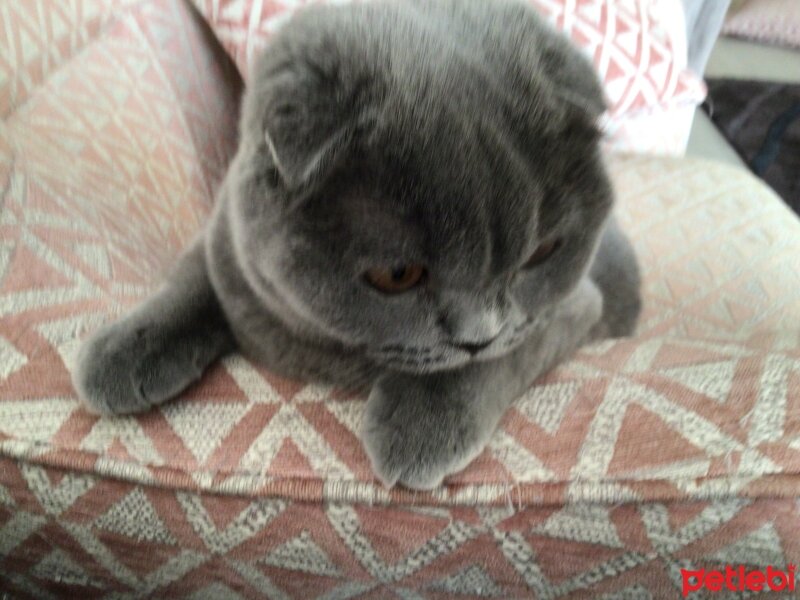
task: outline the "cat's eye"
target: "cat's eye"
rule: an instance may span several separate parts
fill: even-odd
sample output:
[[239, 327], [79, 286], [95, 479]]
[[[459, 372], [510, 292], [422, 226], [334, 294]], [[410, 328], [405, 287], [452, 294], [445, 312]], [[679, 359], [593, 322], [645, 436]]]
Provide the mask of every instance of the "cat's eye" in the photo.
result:
[[416, 264], [410, 264], [408, 265], [399, 265], [395, 267], [385, 268], [373, 268], [368, 270], [364, 276], [365, 280], [373, 287], [379, 291], [386, 294], [399, 294], [410, 290], [420, 284], [425, 279], [426, 271], [422, 265]]
[[530, 269], [539, 265], [549, 258], [561, 245], [561, 240], [558, 238], [552, 238], [541, 243], [530, 256], [523, 267], [525, 269]]

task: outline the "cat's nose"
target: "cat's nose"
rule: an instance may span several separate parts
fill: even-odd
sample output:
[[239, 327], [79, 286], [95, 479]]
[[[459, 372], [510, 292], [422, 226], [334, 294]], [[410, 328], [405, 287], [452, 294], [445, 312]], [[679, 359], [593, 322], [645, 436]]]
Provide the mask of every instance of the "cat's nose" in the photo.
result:
[[500, 333], [503, 327], [502, 315], [496, 309], [473, 309], [469, 306], [467, 310], [451, 310], [443, 314], [440, 321], [443, 328], [449, 336], [451, 344], [474, 355], [481, 351], [494, 341]]
[[468, 352], [473, 356], [477, 354], [481, 351], [488, 347], [496, 338], [491, 339], [479, 342], [465, 343], [456, 343], [455, 345], [459, 348]]

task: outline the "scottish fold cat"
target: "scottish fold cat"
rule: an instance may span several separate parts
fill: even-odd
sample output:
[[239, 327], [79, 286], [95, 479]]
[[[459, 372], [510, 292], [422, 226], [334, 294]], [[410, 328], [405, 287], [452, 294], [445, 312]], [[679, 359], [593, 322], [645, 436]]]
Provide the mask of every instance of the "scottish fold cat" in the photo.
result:
[[484, 447], [507, 407], [537, 378], [588, 340], [631, 333], [639, 311], [637, 264], [630, 245], [610, 215], [613, 194], [599, 150], [597, 121], [605, 109], [601, 89], [591, 65], [520, 0], [374, 0], [351, 5], [325, 6], [301, 11], [275, 36], [257, 66], [243, 100], [239, 148], [222, 185], [210, 221], [157, 292], [125, 317], [100, 329], [82, 345], [73, 377], [76, 389], [92, 410], [105, 415], [144, 412], [183, 391], [217, 357], [237, 349], [284, 375], [368, 390], [361, 440], [381, 482], [428, 490], [468, 464]]

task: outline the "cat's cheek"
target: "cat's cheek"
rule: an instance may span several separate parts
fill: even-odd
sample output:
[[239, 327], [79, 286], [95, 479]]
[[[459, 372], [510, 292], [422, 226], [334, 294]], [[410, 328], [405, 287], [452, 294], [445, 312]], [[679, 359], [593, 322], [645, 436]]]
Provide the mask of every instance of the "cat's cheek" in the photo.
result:
[[406, 348], [406, 353], [414, 348], [422, 349], [427, 352], [441, 344], [441, 333], [438, 329], [435, 317], [435, 307], [421, 299], [409, 294], [407, 297], [385, 298], [373, 291], [367, 291], [347, 303], [347, 310], [354, 327], [362, 331], [369, 345], [377, 350], [388, 347]]

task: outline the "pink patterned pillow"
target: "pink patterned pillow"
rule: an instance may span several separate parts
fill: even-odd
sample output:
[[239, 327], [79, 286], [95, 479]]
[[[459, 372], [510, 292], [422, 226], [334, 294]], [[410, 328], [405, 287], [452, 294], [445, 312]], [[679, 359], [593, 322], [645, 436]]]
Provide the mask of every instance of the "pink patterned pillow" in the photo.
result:
[[[628, 135], [614, 139], [616, 132], [625, 129], [625, 118], [634, 113], [669, 111], [677, 107], [694, 106], [705, 98], [704, 82], [688, 70], [684, 16], [681, 0], [527, 0], [556, 27], [571, 37], [593, 61], [604, 82], [610, 109], [605, 126], [613, 148], [625, 150], [637, 150], [637, 141]], [[344, 2], [348, 0], [194, 0], [246, 78], [251, 64], [268, 39], [294, 11], [305, 5], [320, 2]]]
[[800, 48], [800, 0], [747, 0], [736, 10], [731, 14], [726, 23], [723, 32], [727, 34], [773, 44], [791, 46]]

